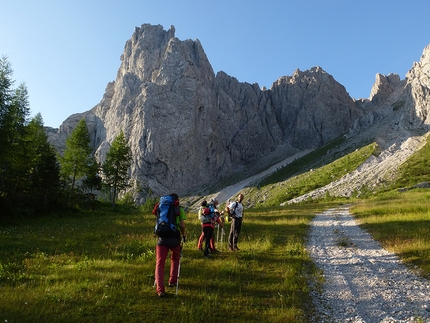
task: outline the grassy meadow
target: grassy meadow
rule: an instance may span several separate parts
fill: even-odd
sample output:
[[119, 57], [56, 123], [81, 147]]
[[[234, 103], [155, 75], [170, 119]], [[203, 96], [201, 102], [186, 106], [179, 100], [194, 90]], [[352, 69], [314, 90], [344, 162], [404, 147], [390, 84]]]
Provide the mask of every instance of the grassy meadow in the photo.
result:
[[[258, 209], [247, 209], [242, 232], [238, 246], [242, 249], [236, 252], [227, 251], [228, 223], [221, 243], [221, 229], [217, 247], [221, 252], [206, 260], [196, 246], [201, 230], [196, 214], [189, 213], [187, 221], [188, 241], [184, 246], [180, 273], [178, 297], [175, 296], [175, 288], [167, 289], [167, 298], [159, 299], [153, 287], [155, 259], [155, 239], [153, 235], [154, 216], [136, 211], [113, 212], [107, 207], [95, 212], [82, 212], [67, 216], [24, 220], [18, 224], [0, 225], [0, 321], [7, 322], [243, 322], [307, 322], [307, 314], [311, 310], [309, 299], [309, 281], [318, 280], [318, 274], [303, 247], [309, 223], [314, 214], [334, 204], [315, 203], [310, 205], [284, 208]], [[166, 269], [167, 276], [170, 261], [168, 259]]]

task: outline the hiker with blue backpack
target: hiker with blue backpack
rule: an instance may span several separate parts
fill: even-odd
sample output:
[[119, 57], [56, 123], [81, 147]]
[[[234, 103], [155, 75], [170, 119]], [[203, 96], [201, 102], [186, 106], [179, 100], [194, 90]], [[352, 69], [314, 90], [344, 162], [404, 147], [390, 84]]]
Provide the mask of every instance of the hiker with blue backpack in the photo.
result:
[[228, 238], [229, 248], [232, 251], [240, 250], [237, 245], [239, 235], [241, 231], [243, 218], [243, 212], [244, 208], [242, 202], [244, 195], [239, 193], [237, 201], [232, 202], [226, 207], [226, 211], [231, 219], [231, 224], [229, 236]]
[[179, 204], [179, 199], [178, 195], [173, 193], [169, 195], [161, 197], [159, 202], [155, 205], [152, 213], [156, 216], [157, 220], [156, 219], [155, 233], [158, 237], [156, 248], [155, 284], [157, 293], [159, 297], [165, 297], [164, 273], [165, 263], [170, 249], [171, 254], [170, 273], [168, 283], [168, 287], [176, 287], [177, 292], [180, 266], [180, 261], [182, 248], [181, 241], [185, 242], [186, 237], [185, 226], [186, 215], [184, 209]]

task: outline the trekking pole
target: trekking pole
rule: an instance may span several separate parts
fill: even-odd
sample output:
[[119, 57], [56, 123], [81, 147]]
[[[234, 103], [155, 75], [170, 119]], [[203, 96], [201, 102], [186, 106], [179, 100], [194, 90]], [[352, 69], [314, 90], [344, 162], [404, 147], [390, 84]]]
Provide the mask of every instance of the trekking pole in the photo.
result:
[[[154, 281], [153, 288], [157, 287], [156, 286], [156, 275], [154, 271]], [[158, 238], [156, 238], [156, 245], [157, 247], [158, 239]]]
[[219, 241], [219, 230], [220, 226], [217, 222], [216, 226], [217, 224], [217, 245]]
[[177, 278], [176, 289], [176, 296], [178, 296], [178, 290], [179, 282], [180, 272], [181, 264], [182, 252], [183, 246], [181, 243], [181, 249], [179, 261], [178, 272]]
[[235, 246], [237, 242], [237, 238], [235, 243], [236, 232], [235, 223], [236, 219], [234, 218], [232, 218], [232, 224], [233, 228], [232, 233], [232, 246], [231, 246], [233, 251], [235, 250]]
[[224, 228], [222, 228], [221, 233], [221, 253], [223, 250], [223, 237], [225, 234]]

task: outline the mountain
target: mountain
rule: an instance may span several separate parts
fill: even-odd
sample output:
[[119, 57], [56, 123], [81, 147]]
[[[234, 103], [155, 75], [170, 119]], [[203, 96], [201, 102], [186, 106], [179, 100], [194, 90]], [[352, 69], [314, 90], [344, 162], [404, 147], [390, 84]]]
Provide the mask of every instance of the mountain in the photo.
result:
[[[428, 140], [430, 124], [429, 114], [430, 110], [430, 44], [424, 50], [419, 62], [414, 63], [403, 81], [396, 75], [392, 74], [385, 76], [378, 74], [369, 100], [364, 100], [360, 105], [366, 113], [357, 123], [365, 124], [365, 128], [357, 127], [346, 136], [346, 141], [338, 146], [329, 153], [334, 155], [360, 147], [369, 142], [376, 142], [378, 146], [378, 153], [371, 156], [359, 167], [341, 178], [313, 191], [288, 201], [290, 203], [305, 201], [309, 199], [321, 198], [327, 195], [334, 196], [343, 196], [348, 197], [368, 191], [372, 192], [388, 186], [396, 179], [398, 168], [413, 154], [424, 146]], [[258, 195], [265, 195], [263, 191]], [[417, 182], [417, 186], [423, 186]], [[334, 156], [331, 160], [337, 159]]]
[[296, 70], [292, 76], [285, 76], [274, 82], [270, 89], [261, 88], [256, 84], [243, 83], [221, 71], [215, 74], [199, 41], [189, 39], [182, 41], [175, 37], [175, 30], [172, 25], [166, 32], [162, 26], [145, 24], [136, 28], [131, 38], [126, 42], [115, 81], [108, 84], [101, 102], [87, 112], [72, 115], [63, 122], [59, 129], [48, 129], [49, 139], [61, 153], [64, 148], [65, 139], [80, 119], [85, 117], [97, 159], [103, 161], [112, 141], [123, 130], [133, 154], [133, 162], [130, 170], [135, 186], [137, 202], [143, 202], [149, 193], [162, 194], [174, 191], [180, 194], [192, 192], [202, 194], [215, 183], [231, 181], [237, 174], [249, 175], [305, 150], [319, 147], [342, 135], [357, 136], [386, 119], [394, 110], [397, 114], [396, 127], [410, 131], [429, 126], [429, 47], [426, 48], [420, 62], [416, 63], [403, 81], [396, 75], [378, 75], [369, 100], [353, 100], [342, 85], [320, 67], [314, 67], [306, 71]]

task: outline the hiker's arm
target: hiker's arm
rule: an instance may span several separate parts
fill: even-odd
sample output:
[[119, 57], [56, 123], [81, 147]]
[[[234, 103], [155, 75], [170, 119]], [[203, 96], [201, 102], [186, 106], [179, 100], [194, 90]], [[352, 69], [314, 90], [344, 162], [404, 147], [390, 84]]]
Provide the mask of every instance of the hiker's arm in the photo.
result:
[[231, 212], [232, 210], [228, 207], [230, 206], [226, 206], [225, 211], [226, 212], [228, 216], [232, 216]]
[[183, 237], [186, 237], [185, 225], [185, 221], [182, 219], [181, 218], [179, 225], [181, 233]]

